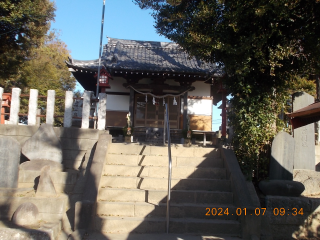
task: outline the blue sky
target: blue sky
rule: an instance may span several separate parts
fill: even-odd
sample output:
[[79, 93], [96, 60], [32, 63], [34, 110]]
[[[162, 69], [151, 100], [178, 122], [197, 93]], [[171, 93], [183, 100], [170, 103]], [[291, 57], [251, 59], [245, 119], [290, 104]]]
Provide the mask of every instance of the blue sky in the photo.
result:
[[[100, 34], [102, 13], [103, 0], [55, 0], [57, 10], [55, 21], [50, 28], [60, 29], [62, 33], [60, 37], [67, 45], [74, 59], [85, 60], [97, 59], [99, 55]], [[115, 38], [138, 40], [161, 41], [170, 42], [166, 38], [157, 34], [155, 28], [153, 27], [154, 21], [149, 11], [142, 10], [130, 0], [106, 0], [105, 13], [105, 18], [103, 34], [103, 44], [107, 44], [107, 36]]]
[[[55, 21], [51, 25], [51, 29], [56, 29], [60, 31], [60, 39], [66, 43], [73, 59], [84, 60], [91, 60], [99, 58], [99, 50], [101, 26], [103, 0], [55, 0], [56, 8], [56, 14]], [[105, 17], [103, 33], [103, 44], [107, 44], [107, 36], [114, 38], [138, 40], [159, 41], [169, 42], [169, 40], [163, 36], [158, 35], [154, 27], [154, 21], [149, 11], [141, 9], [130, 0], [106, 0], [105, 9]], [[220, 116], [221, 110], [214, 108], [214, 114], [213, 119], [215, 124], [213, 124], [213, 130], [217, 130], [222, 121], [215, 121], [222, 118]]]

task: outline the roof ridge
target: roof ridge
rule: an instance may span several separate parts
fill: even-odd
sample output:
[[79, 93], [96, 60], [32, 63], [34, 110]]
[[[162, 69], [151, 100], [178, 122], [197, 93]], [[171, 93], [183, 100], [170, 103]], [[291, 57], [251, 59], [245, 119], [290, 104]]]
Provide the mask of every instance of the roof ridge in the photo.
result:
[[179, 49], [183, 50], [183, 49], [179, 44], [172, 42], [165, 42], [153, 41], [133, 40], [122, 39], [112, 38], [108, 37], [108, 40], [107, 47], [111, 47], [117, 45], [117, 43], [119, 43], [128, 48], [133, 48], [137, 47], [146, 48], [153, 48], [151, 49], [159, 48], [163, 49], [168, 48], [173, 49]]

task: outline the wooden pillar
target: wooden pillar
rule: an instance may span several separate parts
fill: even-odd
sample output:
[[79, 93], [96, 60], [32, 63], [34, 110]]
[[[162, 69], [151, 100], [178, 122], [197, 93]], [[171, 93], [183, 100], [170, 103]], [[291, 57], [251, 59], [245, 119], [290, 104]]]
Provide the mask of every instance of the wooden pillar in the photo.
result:
[[187, 121], [188, 105], [188, 92], [184, 93], [183, 109], [183, 129], [187, 129]]
[[39, 109], [41, 108], [37, 109], [37, 115], [36, 122], [36, 126], [40, 126], [41, 120], [39, 116], [40, 114], [41, 116], [41, 109]]
[[135, 126], [134, 125], [134, 91], [131, 87], [130, 89], [130, 99], [129, 106], [130, 118], [132, 126], [131, 127]]
[[226, 116], [226, 91], [224, 90], [222, 90], [222, 126], [221, 133], [222, 137], [226, 137], [226, 125], [227, 121]]

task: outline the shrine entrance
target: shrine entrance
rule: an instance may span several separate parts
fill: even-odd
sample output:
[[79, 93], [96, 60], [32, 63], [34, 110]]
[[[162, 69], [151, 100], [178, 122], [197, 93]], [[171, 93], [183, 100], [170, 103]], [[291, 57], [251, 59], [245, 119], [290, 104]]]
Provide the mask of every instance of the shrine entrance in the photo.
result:
[[[174, 97], [169, 96], [164, 98], [155, 98], [155, 102], [153, 102], [153, 97], [149, 95], [136, 94], [135, 99], [135, 103], [134, 126], [137, 127], [144, 127], [163, 128], [164, 124], [164, 113], [165, 107], [163, 103], [163, 99], [167, 104], [168, 102], [170, 129], [179, 129], [180, 107], [180, 96]], [[177, 104], [174, 106], [174, 98]]]

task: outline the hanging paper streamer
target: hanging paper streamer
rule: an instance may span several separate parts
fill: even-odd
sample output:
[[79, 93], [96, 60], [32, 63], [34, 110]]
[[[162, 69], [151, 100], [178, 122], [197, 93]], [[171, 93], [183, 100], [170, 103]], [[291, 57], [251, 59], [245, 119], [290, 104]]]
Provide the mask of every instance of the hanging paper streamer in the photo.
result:
[[177, 101], [176, 100], [174, 96], [173, 105], [177, 105]]
[[163, 97], [163, 107], [165, 104], [165, 99]]
[[145, 101], [146, 103], [147, 101], [147, 96], [146, 94]]
[[153, 96], [153, 105], [155, 105], [155, 98]]

